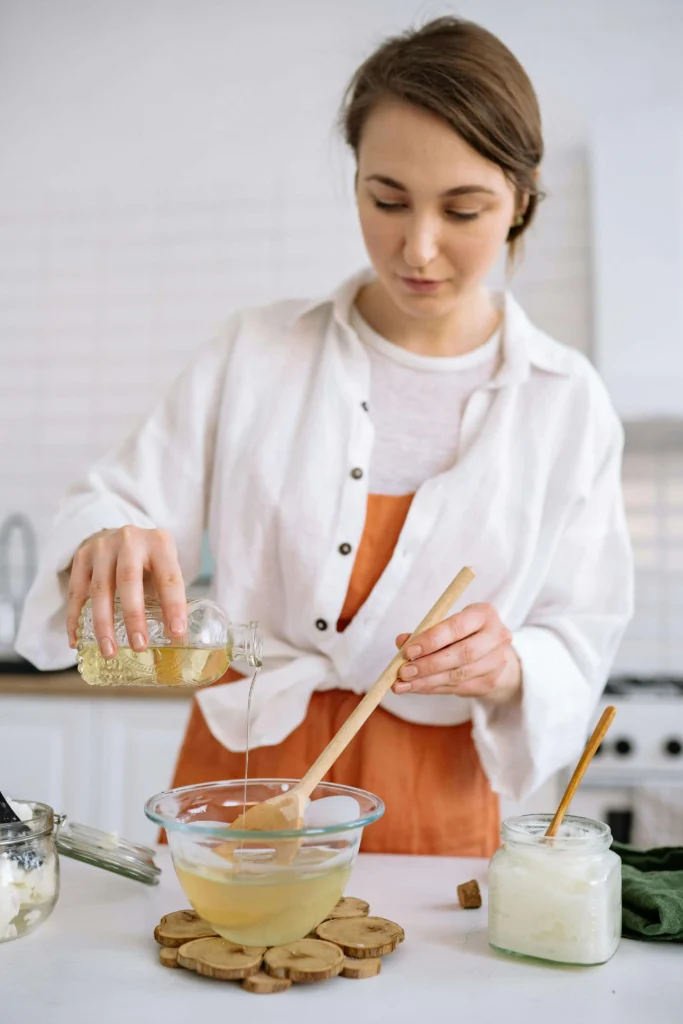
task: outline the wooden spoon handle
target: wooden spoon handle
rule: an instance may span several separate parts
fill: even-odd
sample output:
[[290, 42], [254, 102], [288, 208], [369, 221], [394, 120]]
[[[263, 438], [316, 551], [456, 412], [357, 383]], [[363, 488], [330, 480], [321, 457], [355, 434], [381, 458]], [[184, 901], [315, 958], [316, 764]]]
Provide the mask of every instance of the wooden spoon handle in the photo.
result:
[[544, 835], [548, 836], [555, 836], [589, 764], [612, 723], [616, 714], [616, 707], [608, 706], [603, 713], [590, 738], [571, 778], [550, 825]]
[[317, 786], [352, 739], [395, 682], [400, 669], [407, 661], [403, 651], [412, 638], [441, 621], [470, 584], [475, 575], [471, 568], [465, 567], [458, 574], [383, 672], [350, 715], [302, 779], [297, 788], [302, 799], [307, 798], [313, 790]]

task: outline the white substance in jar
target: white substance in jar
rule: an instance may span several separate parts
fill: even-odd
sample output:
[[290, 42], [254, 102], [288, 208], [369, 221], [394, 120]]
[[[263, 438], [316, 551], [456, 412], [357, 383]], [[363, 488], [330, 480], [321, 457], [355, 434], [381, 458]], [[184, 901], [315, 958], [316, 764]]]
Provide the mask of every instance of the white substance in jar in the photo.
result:
[[598, 964], [609, 960], [618, 947], [621, 933], [621, 860], [609, 848], [611, 834], [607, 825], [586, 819], [567, 816], [556, 838], [546, 838], [544, 834], [551, 820], [551, 815], [528, 815], [506, 820], [503, 825], [503, 845], [492, 858], [489, 870], [489, 942], [496, 950], [570, 964]]
[[[51, 852], [45, 852], [45, 844], [38, 839], [33, 843], [20, 843], [0, 846], [0, 941], [14, 938], [20, 933], [31, 928], [41, 916], [49, 914], [56, 898], [58, 874], [55, 855]], [[8, 800], [10, 805], [22, 822], [29, 822], [33, 815], [32, 808], [26, 804], [21, 804]], [[16, 851], [24, 856], [14, 857]]]

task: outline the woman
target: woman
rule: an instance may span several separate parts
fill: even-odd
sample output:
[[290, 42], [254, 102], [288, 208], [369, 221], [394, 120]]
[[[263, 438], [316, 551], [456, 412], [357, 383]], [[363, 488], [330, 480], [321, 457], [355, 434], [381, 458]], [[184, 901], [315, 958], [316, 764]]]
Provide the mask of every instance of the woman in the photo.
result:
[[[23, 621], [18, 649], [43, 669], [72, 661], [60, 634], [65, 612], [71, 647], [80, 607], [91, 594], [97, 634], [104, 656], [113, 656], [112, 598], [118, 588], [132, 646], [144, 648], [143, 577], [157, 586], [169, 631], [179, 638], [185, 629], [185, 582], [197, 573], [202, 532], [207, 526], [216, 563], [215, 598], [237, 621], [259, 619], [266, 635], [266, 663], [253, 708], [251, 775], [295, 778], [304, 772], [460, 567], [470, 563], [478, 571], [466, 605], [410, 644], [399, 681], [332, 770], [331, 779], [374, 790], [387, 801], [386, 816], [366, 834], [365, 850], [486, 856], [498, 845], [498, 792], [520, 798], [573, 758], [581, 744], [631, 608], [631, 565], [620, 492], [621, 428], [598, 377], [585, 359], [535, 329], [509, 294], [491, 295], [484, 281], [506, 246], [511, 252], [535, 216], [543, 144], [536, 96], [524, 70], [499, 40], [473, 24], [446, 17], [384, 44], [354, 75], [343, 111], [343, 129], [357, 159], [357, 207], [372, 271], [355, 277], [323, 300], [283, 302], [239, 313], [194, 360], [147, 422], [118, 452], [101, 461], [62, 507]], [[175, 786], [242, 775], [247, 684], [234, 675], [198, 694], [177, 766]]]

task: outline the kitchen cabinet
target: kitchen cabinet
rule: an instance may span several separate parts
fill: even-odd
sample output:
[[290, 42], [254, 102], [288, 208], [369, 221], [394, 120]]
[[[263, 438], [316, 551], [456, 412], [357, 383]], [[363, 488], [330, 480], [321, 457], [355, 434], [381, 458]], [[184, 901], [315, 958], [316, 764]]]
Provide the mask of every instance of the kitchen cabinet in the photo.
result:
[[87, 823], [91, 804], [93, 749], [92, 709], [87, 699], [71, 698], [66, 699], [59, 696], [36, 698], [10, 694], [0, 697], [0, 789], [7, 795], [44, 801], [56, 809]]
[[110, 831], [145, 844], [156, 841], [157, 829], [143, 814], [145, 799], [170, 785], [177, 754], [189, 714], [190, 698], [180, 699], [64, 694], [46, 695], [34, 693], [0, 693], [0, 787], [5, 794], [44, 801], [74, 821]]
[[620, 109], [597, 115], [591, 149], [591, 182], [595, 327], [594, 359], [622, 419], [632, 421], [683, 417], [683, 109], [662, 103], [639, 107], [625, 102]]
[[101, 745], [97, 759], [100, 766], [97, 807], [92, 808], [90, 818], [92, 824], [103, 829], [111, 829], [114, 821], [116, 830], [128, 838], [153, 841], [158, 829], [144, 817], [143, 806], [149, 797], [171, 785], [177, 756], [189, 713], [189, 705], [158, 700], [120, 699], [97, 703], [94, 707], [97, 734]]

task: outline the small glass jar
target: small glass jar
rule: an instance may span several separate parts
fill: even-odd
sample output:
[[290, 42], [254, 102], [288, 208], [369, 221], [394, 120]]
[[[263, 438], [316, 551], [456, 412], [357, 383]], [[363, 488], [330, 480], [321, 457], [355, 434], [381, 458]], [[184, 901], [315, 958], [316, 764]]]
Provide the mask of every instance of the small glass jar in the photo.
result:
[[52, 912], [59, 894], [59, 861], [56, 853], [54, 832], [61, 820], [47, 804], [23, 802], [11, 802], [12, 809], [22, 818], [21, 822], [0, 824], [0, 942], [20, 937], [37, 928]]
[[262, 636], [258, 623], [233, 624], [214, 602], [206, 599], [191, 600], [187, 606], [187, 629], [183, 638], [171, 638], [166, 634], [160, 603], [152, 598], [145, 599], [145, 611], [149, 641], [145, 651], [136, 651], [130, 646], [119, 598], [116, 594], [114, 602], [114, 627], [118, 650], [113, 658], [105, 659], [99, 648], [94, 630], [91, 599], [87, 601], [79, 618], [77, 633], [77, 668], [86, 682], [93, 685], [178, 685], [203, 686], [215, 682], [223, 676], [233, 662], [242, 660], [254, 668], [261, 666], [262, 650]]
[[59, 895], [59, 854], [149, 885], [158, 885], [161, 870], [154, 862], [154, 850], [128, 841], [115, 834], [104, 832], [74, 823], [65, 824], [66, 815], [56, 814], [48, 805], [33, 801], [9, 799], [8, 803], [21, 821], [0, 824], [0, 942], [20, 937], [37, 928], [52, 912]]
[[505, 819], [502, 828], [503, 844], [494, 855], [489, 866], [488, 936], [491, 947], [499, 952], [569, 964], [600, 964], [610, 959], [618, 947], [621, 934], [621, 861], [610, 849], [612, 838], [609, 827], [604, 823], [580, 817], [566, 816], [556, 837], [546, 837], [545, 833], [552, 819], [551, 815], [532, 814]]

